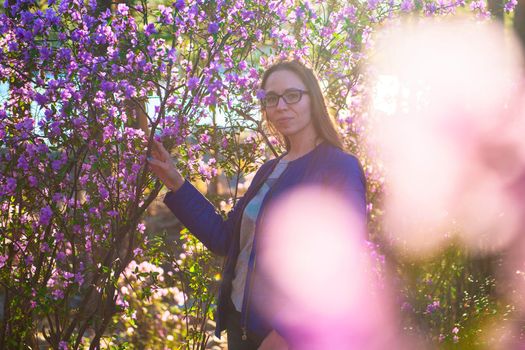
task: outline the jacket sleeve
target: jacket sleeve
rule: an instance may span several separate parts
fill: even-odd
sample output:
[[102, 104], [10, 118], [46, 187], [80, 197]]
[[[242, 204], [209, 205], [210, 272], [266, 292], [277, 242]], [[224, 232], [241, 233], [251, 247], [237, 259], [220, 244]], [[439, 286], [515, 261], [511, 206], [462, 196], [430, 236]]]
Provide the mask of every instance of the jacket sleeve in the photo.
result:
[[226, 220], [217, 212], [215, 208], [187, 179], [182, 186], [175, 192], [168, 192], [164, 199], [164, 202], [177, 218], [209, 249], [216, 254], [223, 256], [227, 255], [234, 232], [234, 225], [235, 219], [238, 214], [236, 209], [241, 208], [243, 199], [239, 200], [234, 208], [230, 211]]
[[366, 231], [367, 214], [366, 205], [367, 207], [366, 196], [366, 181], [363, 169], [359, 161], [355, 156], [341, 152], [339, 155], [332, 160], [325, 170], [324, 179], [325, 184], [342, 194], [346, 199], [355, 212], [362, 225], [362, 229]]
[[[214, 253], [221, 256], [226, 256], [235, 236], [234, 229], [235, 224], [242, 214], [242, 209], [246, 200], [248, 200], [246, 195], [238, 200], [235, 206], [228, 214], [226, 220], [217, 212], [215, 208], [187, 179], [182, 186], [175, 192], [171, 191], [166, 194], [164, 202], [176, 217], [210, 250]], [[254, 177], [247, 192], [248, 194], [253, 185], [258, 183], [272, 162], [271, 161], [262, 165], [257, 172]]]

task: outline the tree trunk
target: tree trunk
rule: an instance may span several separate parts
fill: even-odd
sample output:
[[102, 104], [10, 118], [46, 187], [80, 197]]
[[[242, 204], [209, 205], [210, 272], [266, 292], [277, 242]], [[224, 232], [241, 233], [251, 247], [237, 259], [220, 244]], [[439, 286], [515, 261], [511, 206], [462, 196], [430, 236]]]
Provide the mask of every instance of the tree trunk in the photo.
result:
[[525, 55], [525, 0], [518, 0], [518, 3], [515, 8], [514, 13], [514, 29], [519, 39], [524, 57]]

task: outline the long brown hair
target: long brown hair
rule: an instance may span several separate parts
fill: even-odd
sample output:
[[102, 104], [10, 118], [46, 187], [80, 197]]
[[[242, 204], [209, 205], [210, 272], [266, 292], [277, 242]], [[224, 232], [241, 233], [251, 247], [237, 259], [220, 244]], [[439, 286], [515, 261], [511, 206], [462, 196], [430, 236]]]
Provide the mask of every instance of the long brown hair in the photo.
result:
[[[263, 75], [260, 87], [264, 90], [267, 79], [270, 75], [277, 71], [284, 70], [289, 71], [297, 75], [305, 85], [309, 93], [311, 113], [312, 114], [313, 124], [318, 136], [335, 147], [343, 149], [343, 145], [340, 136], [336, 130], [326, 106], [325, 100], [318, 81], [312, 69], [297, 61], [281, 61], [269, 67]], [[290, 148], [290, 143], [288, 138], [284, 135], [285, 146], [288, 151]]]

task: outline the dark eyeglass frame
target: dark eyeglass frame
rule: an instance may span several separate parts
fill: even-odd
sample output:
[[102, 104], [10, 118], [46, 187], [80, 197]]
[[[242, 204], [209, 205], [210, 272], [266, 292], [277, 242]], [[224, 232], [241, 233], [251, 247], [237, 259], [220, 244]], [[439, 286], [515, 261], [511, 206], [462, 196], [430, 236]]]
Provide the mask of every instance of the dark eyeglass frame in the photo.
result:
[[[299, 89], [293, 88], [285, 90], [283, 94], [277, 94], [272, 92], [260, 99], [262, 107], [265, 108], [272, 107], [276, 107], [279, 103], [279, 99], [281, 99], [282, 98], [284, 102], [288, 105], [299, 103], [301, 100], [303, 95], [310, 93], [306, 90]], [[286, 95], [291, 93], [299, 93], [299, 98], [295, 101], [289, 101]], [[270, 96], [275, 97], [277, 98], [275, 103], [269, 105], [267, 102], [267, 97]]]

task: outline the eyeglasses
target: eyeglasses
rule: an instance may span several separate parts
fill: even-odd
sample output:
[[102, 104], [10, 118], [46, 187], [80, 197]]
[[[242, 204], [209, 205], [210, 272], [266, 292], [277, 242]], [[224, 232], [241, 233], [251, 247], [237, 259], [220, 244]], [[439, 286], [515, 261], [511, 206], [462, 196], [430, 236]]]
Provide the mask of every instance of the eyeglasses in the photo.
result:
[[282, 98], [286, 104], [291, 105], [289, 104], [294, 104], [299, 102], [304, 94], [308, 94], [308, 91], [304, 90], [296, 89], [288, 89], [282, 94], [270, 93], [265, 96], [261, 99], [261, 103], [264, 108], [269, 107], [274, 107], [278, 105], [280, 97]]

